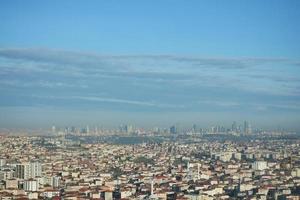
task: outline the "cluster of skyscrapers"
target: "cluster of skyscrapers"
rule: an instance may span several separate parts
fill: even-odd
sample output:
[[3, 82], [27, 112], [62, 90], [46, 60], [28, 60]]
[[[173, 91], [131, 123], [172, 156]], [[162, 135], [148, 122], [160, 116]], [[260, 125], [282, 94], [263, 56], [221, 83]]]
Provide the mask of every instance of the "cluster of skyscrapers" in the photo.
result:
[[93, 126], [91, 129], [89, 125], [81, 128], [72, 127], [58, 128], [56, 126], [52, 126], [52, 133], [55, 134], [59, 133], [63, 134], [92, 135], [115, 134], [113, 133], [124, 134], [169, 134], [173, 135], [180, 134], [186, 134], [184, 133], [193, 134], [232, 134], [236, 135], [245, 134], [252, 134], [253, 132], [251, 125], [248, 121], [244, 121], [243, 124], [238, 124], [235, 120], [229, 128], [224, 126], [218, 125], [212, 126], [208, 128], [199, 128], [195, 123], [190, 128], [188, 127], [180, 126], [179, 123], [172, 125], [168, 128], [162, 128], [156, 127], [146, 130], [142, 128], [138, 128], [130, 124], [125, 124], [120, 125], [117, 129], [108, 129], [100, 128], [97, 126]]

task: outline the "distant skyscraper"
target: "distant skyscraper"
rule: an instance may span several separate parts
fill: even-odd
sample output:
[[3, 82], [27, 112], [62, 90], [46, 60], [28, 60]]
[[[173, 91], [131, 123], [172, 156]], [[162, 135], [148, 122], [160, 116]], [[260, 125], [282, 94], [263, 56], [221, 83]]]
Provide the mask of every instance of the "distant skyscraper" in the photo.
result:
[[76, 129], [73, 125], [71, 128], [71, 132], [74, 133], [76, 132]]
[[53, 124], [52, 129], [52, 133], [55, 134], [56, 132], [56, 128]]
[[237, 123], [234, 121], [232, 125], [232, 130], [233, 132], [237, 132]]
[[193, 128], [192, 129], [193, 133], [196, 133], [197, 132], [197, 128], [196, 124], [193, 124]]
[[86, 128], [86, 133], [89, 134], [90, 132], [88, 124]]
[[252, 130], [250, 122], [248, 125], [248, 128], [247, 132], [248, 134], [252, 134]]
[[124, 131], [124, 126], [121, 124], [119, 127], [119, 132], [123, 133]]
[[131, 133], [135, 132], [134, 131], [134, 129], [132, 125], [126, 125], [125, 128], [125, 132], [130, 134]]
[[176, 134], [177, 132], [177, 127], [174, 125], [170, 127], [170, 133], [172, 134]]
[[215, 133], [216, 131], [216, 129], [213, 125], [210, 129], [211, 134], [212, 133]]
[[244, 126], [243, 131], [246, 135], [248, 127], [248, 122], [246, 121], [244, 121]]
[[244, 121], [244, 134], [251, 134], [252, 133], [251, 126], [249, 123], [250, 122]]

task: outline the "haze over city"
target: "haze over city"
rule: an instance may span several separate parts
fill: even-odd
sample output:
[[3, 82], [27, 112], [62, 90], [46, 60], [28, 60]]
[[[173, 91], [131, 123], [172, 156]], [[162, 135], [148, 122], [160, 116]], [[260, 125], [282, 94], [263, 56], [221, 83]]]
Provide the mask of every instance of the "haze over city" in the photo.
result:
[[59, 1], [1, 1], [0, 11], [0, 128], [50, 128], [53, 124], [61, 126], [96, 124], [110, 127], [125, 123], [131, 123], [142, 127], [167, 126], [178, 123], [184, 126], [191, 126], [195, 123], [205, 127], [215, 124], [223, 124], [231, 127], [231, 122], [248, 120], [256, 127], [270, 128], [278, 126], [295, 131], [299, 131], [300, 111], [300, 59], [299, 55], [300, 47], [299, 1], [255, 1], [250, 2], [234, 1], [223, 2], [217, 1], [121, 1], [117, 2], [91, 1], [87, 2]]
[[0, 200], [220, 200], [300, 200], [300, 16], [300, 0], [295, 0], [206, 0], [121, 0], [117, 1], [83, 0], [0, 0]]

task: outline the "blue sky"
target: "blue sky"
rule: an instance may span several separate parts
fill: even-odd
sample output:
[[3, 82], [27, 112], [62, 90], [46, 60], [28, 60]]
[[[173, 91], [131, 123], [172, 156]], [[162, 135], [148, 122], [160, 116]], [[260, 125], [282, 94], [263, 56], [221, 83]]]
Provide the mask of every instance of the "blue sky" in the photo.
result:
[[46, 127], [53, 124], [66, 125], [100, 124], [105, 125], [116, 125], [120, 123], [131, 123], [143, 126], [166, 126], [178, 122], [188, 126], [196, 123], [202, 126], [213, 125], [217, 123], [228, 125], [233, 121], [250, 120], [255, 126], [266, 127], [284, 127], [299, 131], [300, 109], [300, 44], [300, 2], [295, 0], [251, 1], [90, 1], [14, 1], [0, 1], [0, 127]]

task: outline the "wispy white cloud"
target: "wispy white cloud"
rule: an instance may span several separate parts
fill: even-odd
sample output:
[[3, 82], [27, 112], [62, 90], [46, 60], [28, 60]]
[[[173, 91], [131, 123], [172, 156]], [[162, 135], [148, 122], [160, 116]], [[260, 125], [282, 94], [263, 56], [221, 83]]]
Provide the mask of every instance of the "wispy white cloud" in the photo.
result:
[[109, 103], [126, 104], [141, 106], [153, 107], [164, 108], [181, 108], [185, 107], [183, 105], [179, 105], [163, 104], [157, 103], [153, 101], [146, 101], [132, 100], [116, 98], [111, 98], [96, 96], [46, 96], [34, 95], [30, 95], [31, 97], [38, 98], [46, 99], [67, 100], [80, 100], [94, 102], [105, 102]]
[[236, 107], [240, 108], [242, 107], [253, 108], [254, 110], [263, 111], [267, 111], [267, 110], [276, 108], [277, 109], [299, 110], [300, 110], [300, 103], [298, 102], [293, 102], [289, 101], [285, 102], [269, 103], [265, 102], [266, 103], [256, 103], [237, 101], [217, 100], [200, 100], [196, 102], [199, 104], [214, 106], [222, 107], [227, 108], [232, 108]]
[[[244, 79], [241, 73], [247, 73], [257, 66], [263, 67], [264, 64], [274, 64], [282, 63], [291, 65], [294, 61], [282, 58], [275, 59], [273, 58], [206, 58], [186, 56], [162, 55], [109, 55], [100, 55], [88, 53], [74, 52], [46, 49], [0, 49], [0, 57], [5, 58], [5, 64], [10, 66], [1, 66], [3, 73], [16, 75], [31, 73], [45, 75], [43, 73], [70, 78], [83, 79], [126, 79], [134, 81], [142, 81], [147, 80], [159, 83], [192, 86], [200, 85], [210, 87], [222, 87], [239, 89], [251, 92], [269, 93], [273, 94], [277, 92], [280, 94], [296, 94], [293, 90], [295, 83], [290, 83], [290, 90], [285, 90], [279, 82], [279, 80], [272, 79], [266, 84], [254, 84], [260, 78], [255, 78], [260, 74], [250, 75]], [[289, 77], [291, 81], [294, 77]]]
[[29, 88], [35, 87], [46, 88], [83, 88], [87, 88], [87, 86], [85, 85], [80, 85], [68, 83], [63, 82], [51, 81], [36, 80], [28, 81], [25, 82], [20, 80], [0, 80], [0, 84], [3, 88], [5, 86], [10, 87]]
[[200, 100], [196, 102], [199, 104], [211, 105], [215, 106], [228, 107], [233, 107], [240, 106], [241, 104], [241, 103], [233, 101], [229, 101], [223, 100], [224, 101], [218, 100], [220, 101], [214, 100]]
[[[235, 108], [246, 102], [255, 109], [255, 107], [268, 108], [296, 109], [287, 100], [298, 101], [300, 96], [300, 81], [298, 77], [300, 70], [298, 65], [299, 61], [283, 58], [206, 58], [194, 56], [172, 55], [97, 55], [99, 54], [46, 49], [0, 49], [0, 89], [10, 93], [11, 97], [15, 93], [55, 96], [56, 88], [60, 93], [78, 100], [98, 102], [105, 102], [152, 107], [171, 108], [182, 107], [192, 109], [193, 106], [197, 108], [202, 105]], [[104, 97], [90, 95], [99, 92], [108, 94]], [[210, 101], [197, 101], [204, 97]], [[142, 101], [127, 99], [145, 99]], [[224, 97], [223, 101], [218, 100]], [[287, 101], [282, 103], [279, 101]]]

